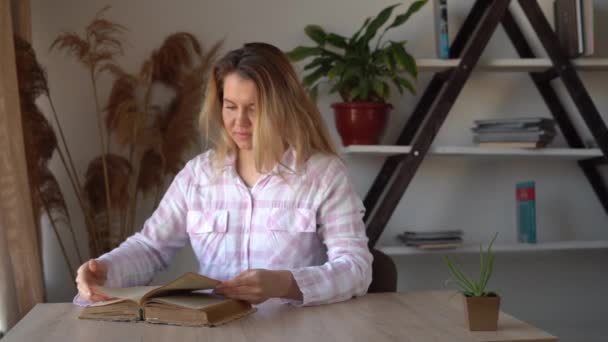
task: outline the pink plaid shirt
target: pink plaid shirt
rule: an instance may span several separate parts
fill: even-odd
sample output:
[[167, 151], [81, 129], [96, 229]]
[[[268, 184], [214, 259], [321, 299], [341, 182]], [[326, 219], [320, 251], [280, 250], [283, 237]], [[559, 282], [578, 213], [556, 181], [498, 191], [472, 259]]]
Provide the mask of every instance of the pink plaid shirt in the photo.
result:
[[[219, 174], [212, 169], [211, 160], [213, 150], [200, 155], [190, 161], [176, 176], [157, 209], [145, 223], [142, 230], [130, 237], [117, 248], [99, 258], [110, 265], [106, 286], [123, 287], [148, 284], [156, 272], [167, 267], [176, 252], [190, 241], [199, 263], [198, 273], [223, 281], [227, 280], [246, 270], [259, 268], [291, 271], [303, 295], [302, 306], [342, 301], [365, 294], [371, 281], [371, 267], [372, 257], [368, 249], [362, 217], [364, 210], [361, 200], [352, 188], [346, 167], [339, 158], [320, 154], [313, 155], [305, 164], [301, 172], [295, 173], [295, 155], [292, 149], [285, 153], [282, 163], [271, 172], [261, 176], [252, 188], [248, 188], [236, 172], [234, 156], [229, 158]], [[284, 177], [277, 175], [280, 167]]]

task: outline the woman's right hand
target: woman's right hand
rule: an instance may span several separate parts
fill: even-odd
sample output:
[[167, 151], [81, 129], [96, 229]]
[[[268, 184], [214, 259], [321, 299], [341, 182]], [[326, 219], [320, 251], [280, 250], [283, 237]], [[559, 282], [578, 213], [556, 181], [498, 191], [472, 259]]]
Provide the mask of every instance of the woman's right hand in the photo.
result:
[[105, 282], [107, 277], [108, 267], [104, 262], [91, 259], [80, 266], [77, 272], [76, 282], [80, 297], [92, 302], [96, 302], [108, 299], [106, 296], [94, 290], [93, 286], [102, 286]]

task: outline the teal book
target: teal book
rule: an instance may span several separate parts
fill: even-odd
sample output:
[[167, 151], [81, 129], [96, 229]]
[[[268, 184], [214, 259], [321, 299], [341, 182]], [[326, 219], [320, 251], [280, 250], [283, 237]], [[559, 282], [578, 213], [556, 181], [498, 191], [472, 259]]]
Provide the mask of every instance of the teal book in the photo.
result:
[[516, 201], [518, 237], [518, 241], [522, 243], [537, 243], [536, 230], [536, 214], [535, 191], [535, 181], [528, 181], [526, 182], [521, 182], [516, 184]]
[[434, 0], [435, 26], [435, 35], [437, 55], [439, 59], [449, 59], [450, 57], [449, 37], [448, 32], [448, 11], [447, 0]]

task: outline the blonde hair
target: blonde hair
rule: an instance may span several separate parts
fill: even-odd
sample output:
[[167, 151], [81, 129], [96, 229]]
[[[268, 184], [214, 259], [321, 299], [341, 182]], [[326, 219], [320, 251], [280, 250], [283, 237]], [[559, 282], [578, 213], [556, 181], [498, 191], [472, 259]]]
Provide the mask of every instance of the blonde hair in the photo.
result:
[[256, 119], [257, 123], [253, 136], [253, 149], [256, 169], [259, 173], [268, 171], [275, 165], [280, 163], [286, 148], [292, 148], [295, 152], [297, 168], [300, 168], [313, 153], [337, 155], [336, 149], [332, 141], [327, 128], [316, 106], [310, 99], [301, 85], [296, 73], [286, 55], [273, 45], [262, 43], [248, 43], [241, 48], [229, 52], [215, 64], [207, 85], [205, 100], [199, 121], [200, 127], [215, 150], [213, 161], [216, 167], [221, 167], [227, 156], [237, 152], [237, 148], [224, 127], [222, 118], [223, 88], [226, 76], [235, 73], [244, 79], [253, 81], [257, 88], [258, 102]]

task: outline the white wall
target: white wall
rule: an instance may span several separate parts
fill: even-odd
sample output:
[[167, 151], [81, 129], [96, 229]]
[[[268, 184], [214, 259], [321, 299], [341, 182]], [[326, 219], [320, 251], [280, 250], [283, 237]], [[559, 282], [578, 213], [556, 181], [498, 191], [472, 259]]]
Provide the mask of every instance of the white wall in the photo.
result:
[[[170, 33], [183, 30], [193, 33], [208, 45], [224, 37], [226, 49], [236, 48], [246, 41], [267, 41], [285, 50], [310, 42], [302, 32], [305, 25], [314, 23], [322, 25], [326, 30], [348, 35], [358, 28], [365, 17], [373, 15], [394, 1], [309, 0], [209, 1], [102, 1], [34, 0], [32, 4], [34, 44], [41, 62], [47, 69], [52, 93], [71, 144], [77, 166], [82, 176], [89, 159], [98, 152], [91, 90], [84, 69], [57, 53], [49, 53], [48, 48], [55, 37], [64, 30], [79, 30], [106, 4], [113, 5], [107, 17], [128, 27], [131, 44], [120, 63], [132, 71]], [[406, 228], [461, 228], [471, 241], [485, 241], [496, 231], [500, 232], [499, 241], [515, 241], [513, 188], [516, 181], [532, 179], [537, 181], [538, 232], [540, 241], [571, 239], [608, 239], [608, 219], [583, 175], [573, 161], [475, 160], [455, 158], [434, 159], [425, 161], [389, 223], [380, 244], [395, 243], [394, 235]], [[565, 341], [599, 341], [608, 336], [608, 298], [604, 290], [607, 280], [608, 251], [589, 252], [517, 253], [499, 254], [492, 286], [503, 293], [505, 310], [560, 337]], [[525, 115], [550, 115], [528, 77], [523, 74], [498, 74], [476, 73], [464, 89], [435, 141], [437, 145], [472, 145], [469, 130], [473, 119]], [[396, 257], [400, 273], [399, 290], [442, 288], [447, 275], [445, 268], [436, 256]], [[409, 40], [408, 47], [416, 57], [434, 57], [432, 14], [428, 6], [406, 25], [393, 31], [388, 38]], [[52, 234], [45, 234], [44, 253], [47, 289], [50, 301], [68, 301], [74, 292]], [[357, 191], [363, 197], [384, 160], [378, 157], [347, 157]], [[385, 138], [386, 144], [394, 141], [417, 100], [414, 95], [393, 96], [391, 102], [396, 106]], [[608, 100], [603, 86], [606, 76], [600, 73], [585, 73], [581, 76], [601, 112], [608, 111]], [[596, 0], [598, 56], [608, 56], [608, 44], [602, 37], [608, 30], [608, 3]], [[501, 28], [481, 58], [516, 56]], [[190, 250], [185, 249], [166, 273], [159, 275], [160, 280], [185, 270], [195, 269]], [[451, 33], [463, 19], [473, 1], [450, 1]], [[322, 96], [319, 105], [337, 140], [329, 104], [339, 100], [336, 96]], [[474, 256], [461, 257], [464, 265], [472, 268], [477, 264]], [[81, 222], [73, 199], [68, 196], [75, 223]], [[417, 84], [421, 94], [430, 77], [422, 74]], [[551, 0], [540, 0], [548, 16], [552, 16]], [[101, 88], [104, 99], [109, 90], [109, 80], [104, 79]], [[68, 189], [67, 179], [60, 176], [61, 185]], [[85, 233], [80, 229], [79, 237], [85, 246]], [[565, 146], [561, 136], [554, 145]]]

